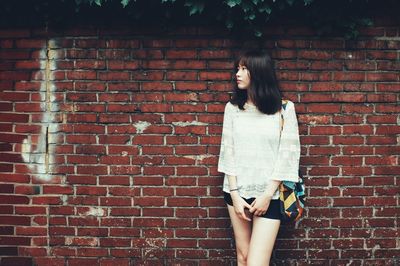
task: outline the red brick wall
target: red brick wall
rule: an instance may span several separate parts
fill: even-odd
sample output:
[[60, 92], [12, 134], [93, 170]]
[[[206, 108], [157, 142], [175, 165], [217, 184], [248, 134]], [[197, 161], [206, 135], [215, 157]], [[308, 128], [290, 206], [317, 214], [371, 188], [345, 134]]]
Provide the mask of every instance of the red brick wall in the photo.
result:
[[364, 29], [358, 42], [335, 37], [318, 39], [312, 31], [297, 27], [271, 27], [262, 41], [242, 41], [210, 28], [185, 28], [165, 35], [151, 29], [76, 29], [64, 31], [9, 29], [0, 31], [0, 138], [1, 142], [0, 169], [0, 253], [2, 265], [63, 265], [174, 265], [234, 265], [234, 252], [229, 219], [221, 194], [222, 176], [216, 170], [224, 105], [231, 87], [233, 59], [241, 47], [259, 46], [270, 49], [275, 60], [282, 89], [288, 98], [295, 102], [300, 128], [302, 148], [301, 166], [306, 178], [307, 192], [307, 209], [305, 217], [296, 225], [282, 225], [274, 254], [274, 263], [281, 265], [298, 262], [302, 265], [393, 265], [400, 262], [399, 221], [399, 151], [400, 27], [387, 24]]

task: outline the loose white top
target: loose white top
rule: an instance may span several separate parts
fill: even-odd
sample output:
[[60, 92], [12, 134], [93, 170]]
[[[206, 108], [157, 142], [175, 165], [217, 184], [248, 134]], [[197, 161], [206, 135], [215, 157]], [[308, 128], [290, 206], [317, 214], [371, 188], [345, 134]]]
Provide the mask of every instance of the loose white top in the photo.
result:
[[[271, 180], [277, 180], [281, 181], [285, 180], [298, 182], [298, 171], [300, 156], [300, 144], [297, 119], [293, 101], [288, 101], [285, 110], [281, 109], [284, 118], [284, 122], [281, 139], [280, 138], [280, 113], [278, 112], [272, 115], [265, 114], [259, 111], [255, 105], [246, 103], [243, 110], [229, 102], [225, 106], [221, 144], [218, 165], [218, 171], [225, 174], [223, 186], [224, 191], [229, 193], [228, 175], [236, 176], [237, 184], [240, 196], [246, 198], [256, 197], [263, 193]], [[273, 195], [273, 199], [279, 198], [278, 188]]]

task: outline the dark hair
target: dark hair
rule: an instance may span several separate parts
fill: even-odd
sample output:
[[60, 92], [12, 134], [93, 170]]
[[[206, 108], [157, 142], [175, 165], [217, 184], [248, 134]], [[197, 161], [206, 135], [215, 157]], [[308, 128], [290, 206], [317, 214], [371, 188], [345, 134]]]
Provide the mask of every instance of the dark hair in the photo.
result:
[[267, 53], [260, 51], [246, 51], [239, 59], [235, 65], [235, 74], [239, 65], [247, 66], [250, 76], [250, 87], [247, 89], [238, 89], [237, 82], [234, 88], [233, 96], [230, 102], [235, 105], [236, 105], [242, 110], [244, 110], [244, 106], [249, 96], [259, 111], [266, 114], [273, 114], [282, 108], [282, 102], [283, 94], [280, 90], [276, 76], [272, 59]]

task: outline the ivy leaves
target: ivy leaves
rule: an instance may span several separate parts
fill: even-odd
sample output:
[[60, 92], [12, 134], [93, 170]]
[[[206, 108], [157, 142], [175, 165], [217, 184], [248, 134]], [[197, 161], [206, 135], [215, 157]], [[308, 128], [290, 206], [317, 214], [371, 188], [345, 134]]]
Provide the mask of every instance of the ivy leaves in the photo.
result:
[[[20, 1], [10, 0], [2, 0], [0, 4], [0, 22], [12, 24], [13, 18], [22, 17], [26, 21], [47, 24], [52, 22], [60, 24], [75, 23], [96, 23], [100, 21], [107, 23], [128, 23], [146, 25], [158, 25], [162, 27], [167, 27], [175, 25], [224, 25], [228, 31], [239, 33], [250, 33], [254, 36], [262, 36], [263, 30], [267, 24], [280, 25], [282, 21], [289, 21], [294, 23], [313, 27], [317, 34], [325, 35], [335, 32], [349, 38], [357, 38], [359, 26], [371, 26], [372, 20], [368, 18], [375, 16], [376, 9], [385, 7], [385, 12], [394, 13], [398, 6], [398, 0], [386, 0], [384, 6], [377, 0], [343, 0], [327, 1], [305, 0], [72, 0], [59, 0], [25, 1], [22, 12]], [[62, 14], [57, 11], [63, 10]]]
[[253, 31], [254, 35], [259, 37], [263, 35], [261, 29], [271, 18], [275, 17], [283, 11], [281, 10], [292, 8], [295, 3], [302, 2], [304, 6], [310, 5], [314, 0], [294, 1], [296, 0], [223, 0], [225, 7], [225, 14], [224, 19], [225, 24], [228, 29], [233, 29], [236, 25], [240, 25], [241, 28], [246, 28], [249, 30]]
[[195, 14], [199, 14], [203, 12], [205, 5], [205, 1], [197, 0], [188, 0], [187, 2], [186, 0], [184, 5], [187, 7], [189, 7], [189, 14], [190, 16]]
[[224, 2], [228, 5], [228, 6], [232, 8], [233, 7], [241, 3], [243, 1], [239, 0], [228, 0]]
[[[158, 0], [163, 4], [169, 3], [170, 4], [182, 5], [187, 8], [189, 16], [200, 15], [205, 11], [207, 4], [210, 10], [212, 8], [219, 7], [220, 14], [216, 15], [216, 19], [222, 21], [229, 30], [233, 29], [237, 25], [241, 25], [242, 29], [244, 21], [244, 28], [246, 28], [253, 31], [256, 36], [262, 36], [261, 31], [257, 25], [268, 21], [275, 11], [290, 7], [295, 3], [295, 0], [223, 0], [210, 2], [206, 0], [181, 0], [178, 4], [176, 0]], [[100, 6], [108, 0], [75, 0], [77, 4], [81, 4], [85, 2], [91, 4], [95, 3], [96, 5]], [[121, 0], [121, 5], [125, 8], [138, 0]], [[310, 4], [315, 0], [302, 0], [305, 6]]]
[[130, 0], [121, 0], [121, 3], [124, 8], [129, 4]]

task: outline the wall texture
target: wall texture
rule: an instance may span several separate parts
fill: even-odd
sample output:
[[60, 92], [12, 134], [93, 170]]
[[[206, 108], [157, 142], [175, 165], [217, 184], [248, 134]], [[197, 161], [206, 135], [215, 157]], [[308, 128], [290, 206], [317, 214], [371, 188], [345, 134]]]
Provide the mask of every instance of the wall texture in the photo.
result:
[[154, 29], [80, 28], [65, 30], [25, 29], [0, 29], [0, 149], [0, 246], [0, 265], [235, 265], [229, 218], [221, 195], [222, 175], [216, 172], [224, 104], [228, 101], [233, 75], [233, 58], [244, 47], [262, 47], [270, 50], [275, 60], [282, 89], [287, 97], [295, 103], [300, 127], [302, 150], [301, 164], [307, 187], [307, 211], [303, 219], [296, 224], [282, 225], [272, 262], [277, 265], [395, 265], [400, 263], [399, 219], [400, 83], [400, 27], [387, 21], [377, 21], [376, 26], [363, 29], [360, 40], [350, 41], [335, 37], [317, 38], [310, 29], [299, 27], [267, 27], [265, 39], [256, 41], [246, 41], [227, 36], [221, 30], [209, 28], [183, 28], [163, 34]]

